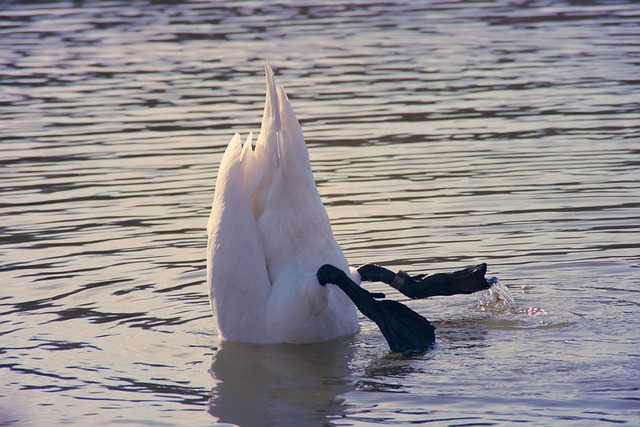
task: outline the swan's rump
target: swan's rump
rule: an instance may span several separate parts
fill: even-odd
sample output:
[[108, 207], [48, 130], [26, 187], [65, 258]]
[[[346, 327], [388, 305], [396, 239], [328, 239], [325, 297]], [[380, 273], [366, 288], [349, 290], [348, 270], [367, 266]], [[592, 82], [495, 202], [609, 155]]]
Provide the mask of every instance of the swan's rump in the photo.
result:
[[208, 229], [209, 239], [207, 261], [210, 299], [220, 337], [226, 340], [263, 343], [286, 342], [318, 342], [353, 333], [359, 328], [356, 311], [350, 300], [337, 288], [320, 286], [315, 274], [321, 265], [330, 263], [348, 272], [347, 262], [332, 233], [329, 220], [316, 188], [302, 132], [282, 87], [276, 88], [271, 69], [267, 66], [267, 95], [261, 132], [254, 149], [251, 134], [243, 146], [239, 134], [233, 137], [221, 161]]

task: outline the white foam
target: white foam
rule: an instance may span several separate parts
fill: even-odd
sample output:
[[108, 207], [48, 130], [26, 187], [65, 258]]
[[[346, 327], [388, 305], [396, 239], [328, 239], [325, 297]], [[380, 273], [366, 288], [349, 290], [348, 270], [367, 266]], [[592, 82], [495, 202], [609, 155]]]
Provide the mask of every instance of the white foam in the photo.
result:
[[492, 283], [491, 287], [483, 291], [476, 293], [479, 303], [480, 309], [490, 311], [502, 311], [500, 310], [513, 311], [516, 309], [516, 304], [514, 299], [507, 287], [500, 282], [497, 277], [494, 277], [487, 280]]

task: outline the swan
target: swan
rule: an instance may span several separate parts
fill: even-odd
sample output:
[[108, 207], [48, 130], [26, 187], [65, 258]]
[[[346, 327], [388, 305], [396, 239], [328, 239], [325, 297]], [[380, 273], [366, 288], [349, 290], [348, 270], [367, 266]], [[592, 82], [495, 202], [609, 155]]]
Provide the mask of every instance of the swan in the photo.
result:
[[243, 142], [238, 132], [233, 136], [222, 157], [217, 175], [211, 212], [207, 227], [207, 278], [210, 302], [219, 338], [223, 341], [269, 344], [276, 343], [315, 343], [355, 334], [360, 327], [356, 307], [378, 325], [392, 350], [407, 354], [424, 351], [435, 342], [434, 328], [427, 319], [399, 302], [383, 299], [384, 295], [370, 293], [359, 285], [364, 281], [380, 281], [388, 284], [411, 298], [474, 292], [489, 287], [492, 282], [485, 280], [486, 263], [452, 273], [411, 276], [401, 271], [395, 273], [373, 263], [356, 268], [351, 267], [333, 235], [329, 219], [316, 187], [303, 134], [283, 87], [276, 84], [271, 66], [265, 60], [266, 98], [260, 133], [254, 145], [252, 132]]

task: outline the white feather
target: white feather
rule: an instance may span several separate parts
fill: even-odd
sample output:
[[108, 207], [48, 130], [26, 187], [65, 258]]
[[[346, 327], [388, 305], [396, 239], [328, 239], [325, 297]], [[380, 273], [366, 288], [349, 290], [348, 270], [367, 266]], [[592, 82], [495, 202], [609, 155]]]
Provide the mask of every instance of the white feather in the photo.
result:
[[[355, 306], [337, 286], [320, 286], [315, 274], [321, 265], [328, 263], [349, 272], [348, 264], [332, 233], [328, 217], [316, 188], [302, 131], [283, 88], [276, 86], [271, 68], [266, 64], [267, 93], [260, 134], [253, 148], [251, 133], [243, 145], [238, 133], [231, 139], [220, 164], [211, 214], [208, 225], [208, 246], [207, 267], [210, 300], [220, 338], [224, 340], [259, 343], [307, 343], [324, 341], [355, 333], [359, 327]], [[359, 284], [359, 275], [352, 274]]]

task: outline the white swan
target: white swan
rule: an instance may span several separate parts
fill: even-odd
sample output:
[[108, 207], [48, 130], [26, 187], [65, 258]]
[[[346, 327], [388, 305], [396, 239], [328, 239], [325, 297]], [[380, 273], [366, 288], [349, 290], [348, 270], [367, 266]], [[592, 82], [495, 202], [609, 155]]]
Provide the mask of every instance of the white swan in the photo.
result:
[[[485, 280], [486, 265], [482, 264], [452, 273], [410, 276], [402, 271], [395, 273], [376, 265], [369, 264], [351, 270], [333, 235], [327, 215], [316, 188], [302, 131], [283, 88], [275, 84], [273, 72], [267, 62], [265, 66], [267, 87], [265, 108], [260, 133], [254, 148], [251, 133], [243, 144], [238, 133], [232, 138], [223, 156], [218, 173], [208, 230], [207, 274], [210, 300], [220, 339], [240, 342], [263, 343], [308, 343], [325, 341], [356, 333], [359, 326], [355, 307], [377, 324], [393, 351], [411, 353], [423, 351], [435, 341], [434, 329], [426, 319], [398, 302], [378, 299], [385, 295], [370, 293], [359, 286], [361, 280], [385, 282], [411, 298], [416, 298], [474, 292], [489, 287], [493, 282]], [[338, 286], [324, 286], [330, 283]]]
[[[335, 287], [319, 286], [316, 273], [321, 265], [329, 263], [349, 272], [348, 263], [333, 235], [327, 215], [316, 187], [302, 131], [283, 88], [276, 85], [271, 67], [266, 63], [266, 102], [260, 133], [254, 148], [251, 133], [243, 145], [239, 133], [231, 139], [220, 164], [211, 214], [208, 224], [208, 249], [207, 266], [210, 300], [221, 340], [260, 343], [303, 343], [320, 342], [355, 333], [359, 329], [355, 306], [344, 293]], [[351, 277], [359, 282], [358, 273]]]

